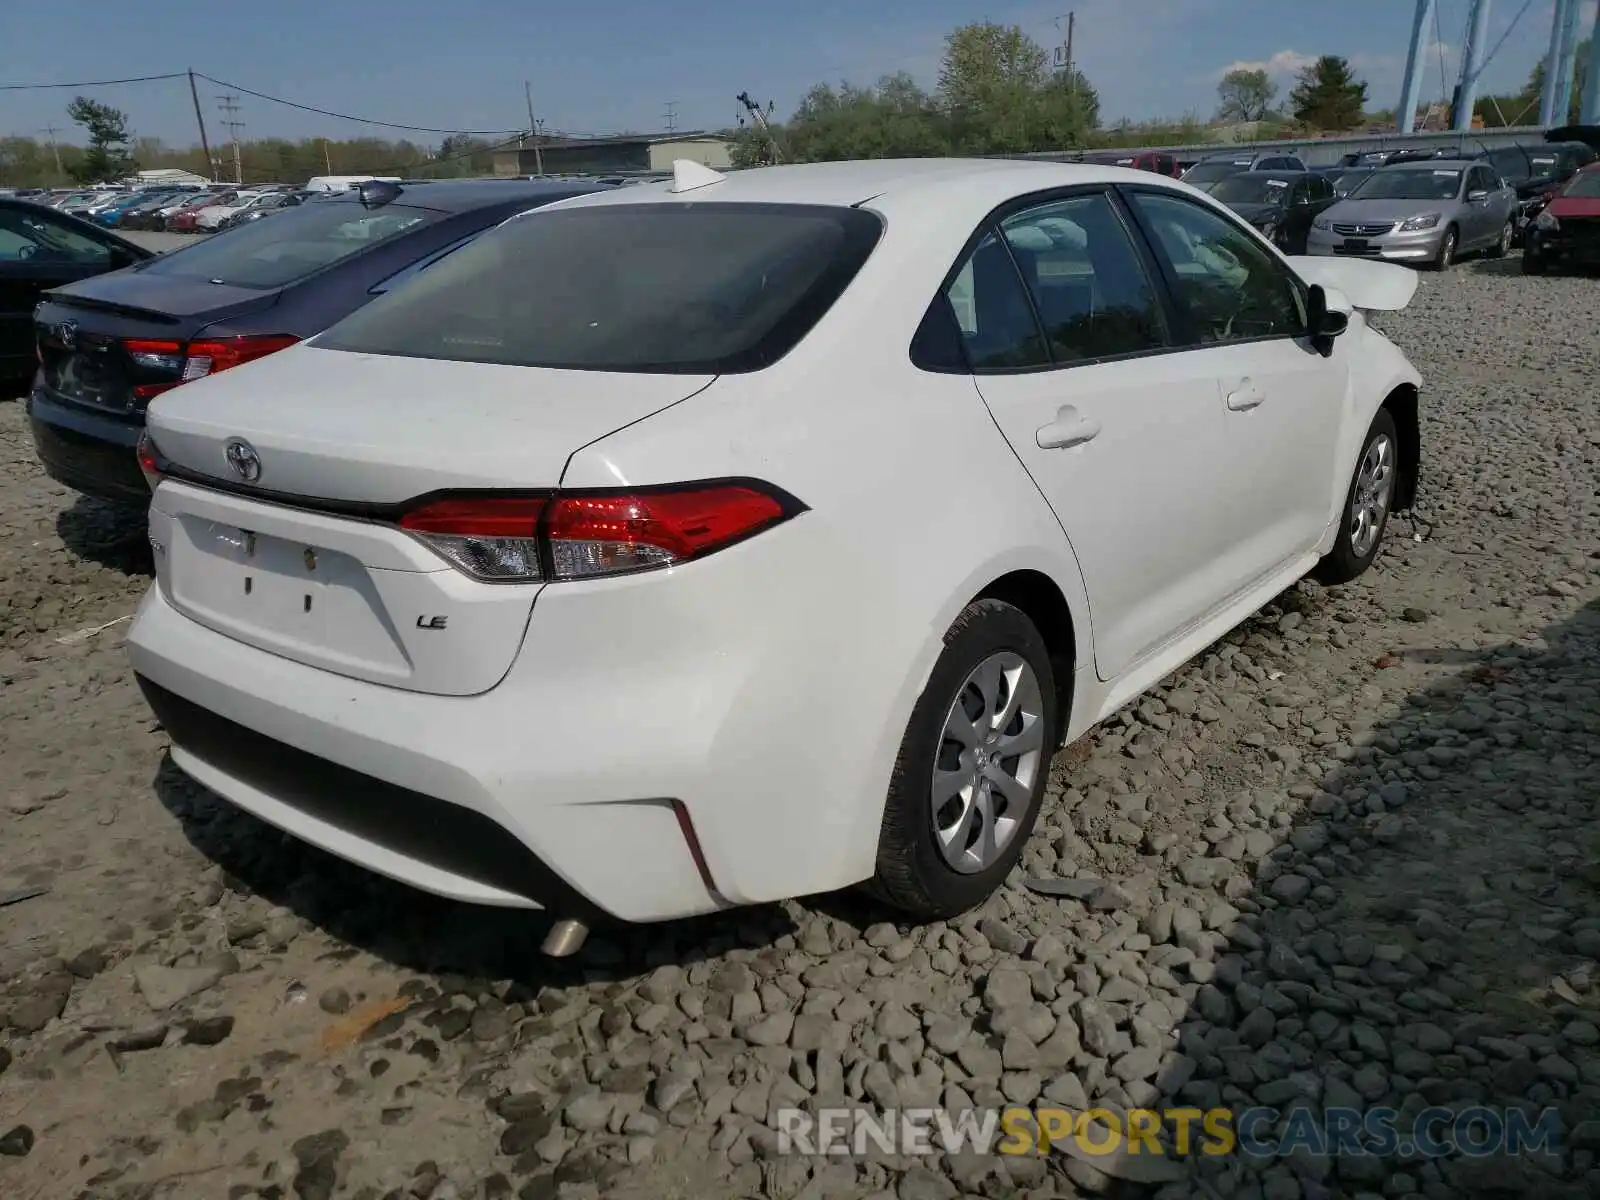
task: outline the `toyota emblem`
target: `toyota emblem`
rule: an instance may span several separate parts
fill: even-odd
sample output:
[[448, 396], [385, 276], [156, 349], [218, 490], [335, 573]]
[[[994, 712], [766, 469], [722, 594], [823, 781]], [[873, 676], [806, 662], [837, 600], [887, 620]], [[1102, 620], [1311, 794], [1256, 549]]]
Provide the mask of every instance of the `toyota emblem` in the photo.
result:
[[56, 326], [55, 333], [63, 347], [69, 350], [75, 348], [78, 325], [76, 321], [68, 320], [60, 323]]
[[254, 483], [260, 478], [262, 466], [258, 453], [248, 443], [240, 439], [232, 439], [225, 446], [225, 457], [229, 466], [240, 479], [247, 483]]

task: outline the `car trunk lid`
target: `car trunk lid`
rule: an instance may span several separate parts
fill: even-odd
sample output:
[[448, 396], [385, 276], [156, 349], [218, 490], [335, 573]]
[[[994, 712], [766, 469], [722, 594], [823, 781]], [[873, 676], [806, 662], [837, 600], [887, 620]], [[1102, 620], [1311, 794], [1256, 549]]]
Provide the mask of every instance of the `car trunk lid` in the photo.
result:
[[[442, 696], [476, 694], [496, 686], [516, 657], [540, 583], [486, 583], [464, 574], [395, 522], [410, 500], [441, 491], [495, 489], [538, 491], [556, 488], [574, 450], [702, 390], [714, 377], [565, 371], [379, 356], [298, 347], [225, 375], [197, 382], [162, 397], [150, 410], [150, 434], [172, 473], [157, 489], [151, 520], [161, 584], [172, 605], [204, 626], [274, 654], [345, 676]], [[228, 446], [247, 446], [260, 472], [248, 483], [229, 461]]]
[[156, 392], [179, 381], [177, 374], [131, 352], [128, 342], [151, 341], [177, 344], [173, 355], [181, 364], [183, 343], [216, 321], [272, 307], [277, 293], [144, 274], [135, 270], [87, 279], [47, 293], [35, 316], [35, 330], [44, 387], [63, 398], [99, 409], [125, 413], [140, 412]]

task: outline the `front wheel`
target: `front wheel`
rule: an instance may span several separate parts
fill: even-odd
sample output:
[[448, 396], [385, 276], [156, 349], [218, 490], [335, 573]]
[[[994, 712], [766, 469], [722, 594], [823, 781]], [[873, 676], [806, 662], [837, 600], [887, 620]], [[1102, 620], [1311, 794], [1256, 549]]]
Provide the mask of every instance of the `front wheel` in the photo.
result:
[[892, 775], [880, 834], [876, 875], [868, 886], [879, 898], [919, 920], [947, 919], [973, 908], [997, 890], [1018, 860], [1036, 820], [1058, 735], [1058, 701], [1049, 650], [1035, 625], [1019, 608], [994, 599], [982, 599], [967, 606], [944, 637], [944, 649], [911, 716]]
[[1313, 576], [1319, 583], [1330, 586], [1349, 582], [1363, 574], [1376, 559], [1386, 527], [1399, 471], [1397, 430], [1392, 415], [1383, 408], [1374, 419], [1366, 437], [1349, 486], [1338, 536], [1332, 550], [1314, 567]]
[[1433, 263], [1435, 270], [1445, 271], [1453, 264], [1458, 241], [1458, 235], [1456, 229], [1452, 226], [1446, 230]]

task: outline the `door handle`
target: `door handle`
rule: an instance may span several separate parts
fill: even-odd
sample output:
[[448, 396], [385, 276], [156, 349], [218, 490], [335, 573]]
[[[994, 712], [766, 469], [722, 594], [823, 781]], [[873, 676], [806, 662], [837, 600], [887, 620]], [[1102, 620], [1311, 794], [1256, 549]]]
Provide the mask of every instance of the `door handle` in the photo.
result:
[[1260, 405], [1266, 398], [1264, 393], [1250, 380], [1245, 380], [1233, 391], [1229, 393], [1226, 399], [1227, 408], [1232, 411], [1248, 411]]
[[1083, 417], [1075, 407], [1068, 405], [1060, 408], [1054, 421], [1039, 428], [1036, 432], [1036, 444], [1043, 449], [1068, 448], [1089, 442], [1101, 432], [1101, 424], [1097, 421]]

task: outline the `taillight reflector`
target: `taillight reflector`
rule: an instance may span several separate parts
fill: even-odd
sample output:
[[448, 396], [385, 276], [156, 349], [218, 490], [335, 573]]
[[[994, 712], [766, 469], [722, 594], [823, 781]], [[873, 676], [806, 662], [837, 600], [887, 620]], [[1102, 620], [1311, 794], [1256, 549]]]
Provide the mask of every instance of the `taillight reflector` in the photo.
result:
[[402, 516], [399, 523], [460, 569], [482, 580], [514, 582], [595, 578], [681, 564], [733, 544], [803, 511], [803, 505], [760, 482], [738, 482], [689, 485], [627, 493], [562, 493], [549, 497], [454, 496], [428, 501]]
[[148, 485], [153, 492], [163, 477], [163, 460], [148, 430], [142, 430], [137, 445], [136, 454], [141, 471]]

